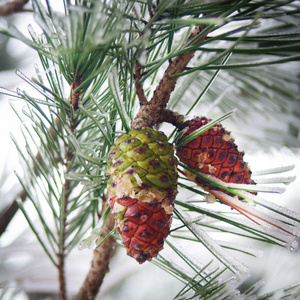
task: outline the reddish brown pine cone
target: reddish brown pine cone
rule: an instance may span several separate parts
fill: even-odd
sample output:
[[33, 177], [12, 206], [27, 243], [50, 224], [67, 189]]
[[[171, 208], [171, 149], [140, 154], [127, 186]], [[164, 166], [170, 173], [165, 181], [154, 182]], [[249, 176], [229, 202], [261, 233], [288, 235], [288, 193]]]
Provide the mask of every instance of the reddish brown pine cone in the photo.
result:
[[[225, 130], [221, 124], [216, 124], [208, 130], [189, 142], [177, 148], [177, 153], [176, 153], [180, 160], [189, 167], [199, 172], [211, 175], [227, 183], [246, 184], [256, 184], [251, 178], [251, 172], [247, 164], [243, 159], [244, 153], [238, 151], [237, 147], [232, 137], [229, 132]], [[194, 120], [184, 122], [181, 129], [187, 129], [181, 139], [186, 137], [193, 132], [210, 122], [212, 120], [205, 117], [196, 117]], [[200, 183], [204, 181], [197, 176], [196, 180]]]
[[108, 155], [107, 172], [109, 203], [117, 226], [128, 255], [135, 258], [140, 264], [155, 257], [163, 247], [164, 239], [168, 236], [171, 223], [171, 218], [174, 207], [174, 202], [177, 191], [177, 160], [174, 154], [174, 147], [168, 142], [167, 138], [163, 133], [150, 128], [145, 128], [141, 129], [131, 129], [128, 133], [120, 135], [116, 140]]
[[[118, 231], [121, 236], [123, 244], [127, 250], [127, 254], [136, 259], [140, 264], [155, 257], [163, 248], [164, 240], [168, 235], [171, 224], [171, 219], [172, 213], [168, 214], [161, 203], [149, 203], [128, 197], [117, 198], [114, 194], [110, 194], [109, 202], [112, 209], [118, 207], [122, 207], [121, 213], [123, 221], [119, 223]], [[117, 221], [119, 218], [116, 213], [114, 214]]]

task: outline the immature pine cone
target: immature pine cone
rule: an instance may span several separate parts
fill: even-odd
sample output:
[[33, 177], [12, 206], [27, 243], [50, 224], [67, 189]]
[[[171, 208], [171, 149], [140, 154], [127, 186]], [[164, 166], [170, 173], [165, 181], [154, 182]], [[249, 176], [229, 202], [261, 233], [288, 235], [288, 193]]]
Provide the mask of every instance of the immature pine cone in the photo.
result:
[[163, 248], [164, 240], [168, 235], [171, 223], [171, 218], [174, 206], [174, 202], [177, 191], [177, 161], [174, 155], [174, 149], [172, 145], [167, 142], [166, 136], [162, 133], [149, 128], [132, 129], [126, 134], [119, 136], [109, 152], [107, 172], [109, 201], [114, 217], [116, 225], [118, 225], [118, 231], [121, 235], [123, 245], [126, 247], [128, 255], [133, 257], [140, 263], [150, 260]]
[[[189, 142], [179, 147], [176, 154], [183, 163], [196, 171], [206, 174], [212, 175], [225, 182], [241, 184], [256, 184], [251, 178], [251, 172], [247, 163], [243, 161], [244, 152], [239, 152], [233, 138], [228, 131], [225, 130], [221, 124], [216, 124], [208, 130]], [[181, 139], [186, 137], [193, 132], [210, 122], [212, 120], [205, 117], [197, 117], [182, 124], [181, 128], [186, 130]], [[204, 180], [196, 176], [196, 181], [200, 183]], [[225, 193], [230, 194], [230, 193], [224, 191]]]

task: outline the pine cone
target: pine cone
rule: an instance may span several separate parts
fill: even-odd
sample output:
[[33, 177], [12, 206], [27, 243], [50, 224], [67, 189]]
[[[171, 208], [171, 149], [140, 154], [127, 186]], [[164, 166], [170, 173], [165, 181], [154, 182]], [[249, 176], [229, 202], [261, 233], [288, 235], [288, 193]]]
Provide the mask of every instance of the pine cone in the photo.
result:
[[[244, 152], [239, 152], [233, 138], [229, 132], [225, 130], [221, 124], [216, 124], [208, 130], [189, 142], [177, 148], [177, 153], [176, 153], [180, 160], [190, 168], [202, 173], [211, 175], [225, 182], [241, 184], [256, 184], [251, 178], [251, 172], [247, 163], [243, 161]], [[210, 122], [212, 120], [205, 117], [196, 117], [194, 120], [183, 122], [181, 128], [186, 130], [181, 139], [186, 137], [193, 132]], [[197, 177], [196, 180], [199, 183], [203, 183], [203, 179]], [[226, 194], [231, 194], [225, 191], [224, 191]]]
[[174, 202], [177, 191], [177, 161], [174, 155], [174, 149], [172, 145], [167, 142], [166, 136], [162, 133], [149, 128], [132, 129], [126, 134], [119, 136], [109, 152], [107, 173], [108, 183], [109, 201], [119, 233], [121, 234], [122, 242], [127, 249], [127, 254], [133, 257], [140, 263], [150, 260], [163, 248], [164, 240], [168, 235], [171, 223], [171, 218], [174, 206]]

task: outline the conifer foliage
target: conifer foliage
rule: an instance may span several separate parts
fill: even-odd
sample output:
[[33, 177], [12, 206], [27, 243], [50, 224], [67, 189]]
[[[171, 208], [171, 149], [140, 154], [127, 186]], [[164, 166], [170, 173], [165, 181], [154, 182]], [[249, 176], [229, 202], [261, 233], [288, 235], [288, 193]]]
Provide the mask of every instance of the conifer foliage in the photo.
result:
[[[75, 299], [96, 299], [117, 247], [140, 263], [153, 263], [179, 280], [184, 286], [182, 290], [170, 291], [170, 299], [234, 299], [239, 292], [244, 297], [259, 296], [258, 284], [245, 291], [239, 290], [239, 283], [249, 269], [233, 255], [231, 250], [257, 257], [257, 251], [228, 242], [228, 236], [296, 249], [296, 239], [300, 234], [300, 217], [298, 213], [262, 198], [260, 192], [282, 193], [285, 189], [272, 183], [291, 183], [295, 178], [283, 176], [293, 167], [283, 167], [261, 172], [262, 176], [283, 173], [282, 177], [268, 180], [262, 185], [258, 177], [253, 177], [240, 149], [229, 132], [230, 125], [222, 126], [225, 119], [253, 126], [253, 115], [281, 120], [268, 143], [277, 146], [299, 147], [299, 114], [292, 113], [300, 100], [295, 96], [299, 79], [296, 69], [285, 72], [282, 66], [299, 61], [300, 37], [297, 27], [300, 10], [299, 1], [207, 0], [64, 0], [58, 1], [40, 0], [24, 1], [13, 0], [1, 10], [10, 14], [32, 14], [37, 25], [28, 25], [29, 38], [4, 17], [0, 24], [0, 32], [23, 42], [37, 52], [39, 61], [35, 67], [36, 75], [31, 78], [17, 69], [16, 73], [28, 85], [28, 91], [1, 89], [2, 94], [18, 100], [12, 107], [20, 119], [24, 143], [12, 137], [22, 159], [23, 170], [16, 172], [21, 190], [11, 205], [1, 211], [1, 234], [5, 234], [8, 223], [13, 223], [16, 211], [20, 209], [48, 258], [58, 270], [59, 299], [69, 299], [65, 267], [67, 257], [72, 259], [74, 247], [94, 249], [91, 266]], [[296, 284], [281, 291], [285, 296], [296, 295], [300, 285]], [[257, 136], [255, 147], [263, 149], [268, 144]], [[258, 131], [271, 133], [265, 123]], [[214, 240], [214, 233], [224, 237], [224, 241]], [[205, 252], [211, 256], [210, 260], [201, 254]]]

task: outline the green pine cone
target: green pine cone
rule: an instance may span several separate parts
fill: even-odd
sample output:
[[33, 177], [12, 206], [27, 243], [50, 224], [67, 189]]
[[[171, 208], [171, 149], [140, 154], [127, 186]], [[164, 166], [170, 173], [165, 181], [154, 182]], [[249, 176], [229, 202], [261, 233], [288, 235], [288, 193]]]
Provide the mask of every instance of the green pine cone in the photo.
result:
[[174, 155], [174, 147], [168, 143], [166, 136], [162, 133], [149, 128], [132, 129], [126, 134], [119, 136], [109, 152], [107, 171], [108, 187], [108, 198], [117, 229], [121, 236], [123, 244], [127, 250], [127, 254], [135, 259], [140, 263], [151, 260], [154, 257], [163, 249], [164, 241], [169, 234], [174, 206], [174, 202], [177, 191], [177, 161]]
[[174, 200], [177, 192], [177, 160], [174, 155], [174, 147], [168, 143], [166, 136], [162, 132], [156, 131], [150, 128], [144, 128], [142, 129], [132, 129], [126, 134], [120, 135], [116, 140], [109, 153], [107, 170], [108, 186], [108, 192], [115, 194], [118, 198], [129, 197], [142, 201], [149, 202], [160, 202], [166, 197]]

